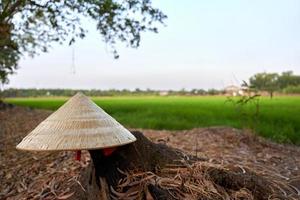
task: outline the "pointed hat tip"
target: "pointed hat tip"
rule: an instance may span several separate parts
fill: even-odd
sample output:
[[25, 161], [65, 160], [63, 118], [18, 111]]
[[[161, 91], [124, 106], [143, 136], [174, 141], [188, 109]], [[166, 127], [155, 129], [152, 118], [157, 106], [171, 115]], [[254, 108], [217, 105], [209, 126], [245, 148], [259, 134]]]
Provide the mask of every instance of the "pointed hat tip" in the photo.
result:
[[80, 92], [78, 92], [73, 96], [85, 96], [82, 92], [78, 91]]

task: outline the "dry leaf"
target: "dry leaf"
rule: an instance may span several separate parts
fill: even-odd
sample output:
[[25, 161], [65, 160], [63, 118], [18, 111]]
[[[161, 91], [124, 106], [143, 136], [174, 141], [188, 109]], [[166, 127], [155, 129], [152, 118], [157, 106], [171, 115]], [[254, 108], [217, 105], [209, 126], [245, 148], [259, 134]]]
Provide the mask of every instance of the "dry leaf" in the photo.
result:
[[60, 196], [57, 197], [57, 199], [62, 200], [67, 199], [74, 195], [75, 192], [74, 192]]

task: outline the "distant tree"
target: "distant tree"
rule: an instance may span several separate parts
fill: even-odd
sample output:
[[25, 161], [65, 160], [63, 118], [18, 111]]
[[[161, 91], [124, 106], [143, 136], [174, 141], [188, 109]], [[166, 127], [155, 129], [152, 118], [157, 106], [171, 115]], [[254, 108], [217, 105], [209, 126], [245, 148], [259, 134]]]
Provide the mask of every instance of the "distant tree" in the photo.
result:
[[198, 90], [197, 89], [193, 89], [189, 92], [193, 95], [197, 95], [198, 94]]
[[279, 76], [277, 73], [268, 73], [264, 72], [262, 73], [258, 73], [251, 77], [250, 80], [250, 87], [255, 88], [258, 90], [267, 91], [270, 95], [271, 99], [273, 97], [273, 93], [279, 88], [278, 84], [278, 80]]
[[282, 72], [282, 73], [278, 78], [278, 85], [280, 89], [282, 89], [286, 88], [290, 86], [296, 86], [300, 85], [300, 77], [299, 75], [295, 75], [294, 76], [293, 71], [285, 71], [287, 72]]
[[206, 91], [202, 89], [192, 89], [191, 91], [190, 89], [190, 94], [193, 95], [205, 95], [206, 93]]
[[0, 82], [4, 83], [8, 83], [8, 75], [13, 73], [17, 68], [20, 57], [25, 54], [33, 56], [41, 52], [47, 52], [51, 42], [57, 42], [61, 44], [67, 40], [71, 45], [78, 38], [84, 38], [86, 31], [80, 20], [84, 17], [89, 18], [97, 23], [97, 27], [105, 42], [109, 44], [116, 59], [118, 56], [115, 46], [116, 42], [125, 42], [129, 46], [135, 48], [139, 46], [141, 38], [141, 32], [146, 31], [157, 32], [156, 22], [162, 23], [166, 16], [160, 10], [153, 7], [151, 0], [125, 0], [121, 1], [113, 0], [63, 0], [65, 1], [53, 0], [42, 1], [40, 0], [0, 0]]
[[206, 95], [207, 93], [207, 91], [203, 89], [198, 89], [197, 92], [198, 95]]
[[283, 89], [283, 93], [290, 94], [300, 94], [300, 85], [296, 86], [289, 86]]
[[210, 95], [216, 95], [220, 94], [220, 91], [216, 89], [208, 89], [207, 94]]
[[138, 88], [136, 88], [135, 91], [135, 93], [139, 93], [143, 91], [142, 90]]

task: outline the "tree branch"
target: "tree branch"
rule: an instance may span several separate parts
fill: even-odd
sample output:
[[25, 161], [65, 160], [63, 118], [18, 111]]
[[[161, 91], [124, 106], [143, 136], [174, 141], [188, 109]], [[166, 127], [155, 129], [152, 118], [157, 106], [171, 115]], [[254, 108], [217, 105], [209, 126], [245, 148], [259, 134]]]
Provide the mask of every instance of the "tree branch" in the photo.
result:
[[48, 8], [50, 2], [51, 3], [53, 1], [47, 1], [46, 4], [43, 5], [38, 3], [37, 2], [33, 0], [29, 0], [29, 2], [30, 4], [40, 8]]
[[[6, 21], [6, 22], [10, 19], [12, 18], [16, 11], [22, 4], [23, 3], [25, 3], [25, 0], [17, 0], [16, 2], [12, 4], [9, 8], [6, 8], [7, 11], [3, 12], [1, 17], [1, 21]], [[8, 2], [7, 7], [9, 4]], [[6, 20], [4, 19], [7, 18]]]
[[4, 13], [6, 13], [6, 11], [8, 8], [10, 4], [10, 1], [8, 1], [5, 6], [4, 6], [2, 11], [0, 15], [0, 21], [4, 20], [5, 16], [4, 18]]

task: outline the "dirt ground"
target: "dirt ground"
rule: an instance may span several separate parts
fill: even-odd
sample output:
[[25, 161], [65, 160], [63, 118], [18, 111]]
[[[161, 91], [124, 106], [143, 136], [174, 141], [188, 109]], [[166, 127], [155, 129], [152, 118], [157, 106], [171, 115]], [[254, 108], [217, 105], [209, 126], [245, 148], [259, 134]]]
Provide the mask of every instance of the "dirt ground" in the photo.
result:
[[[0, 108], [0, 199], [68, 199], [74, 197], [75, 192], [74, 188], [86, 190], [79, 180], [80, 175], [90, 161], [88, 153], [84, 151], [81, 162], [74, 161], [74, 152], [41, 153], [37, 153], [17, 151], [15, 147], [27, 133], [28, 133], [39, 123], [52, 113], [50, 111], [40, 110], [34, 110], [27, 108], [17, 107]], [[249, 132], [226, 127], [212, 127], [181, 131], [166, 131], [140, 130], [149, 138], [153, 141], [159, 143], [163, 143], [180, 149], [189, 154], [202, 158], [204, 163], [219, 166], [233, 166], [238, 169], [241, 173], [245, 173], [250, 170], [259, 176], [267, 178], [271, 181], [284, 184], [284, 186], [278, 188], [284, 195], [293, 199], [300, 199], [300, 148], [293, 146], [276, 144], [256, 136]], [[290, 187], [286, 190], [282, 188]]]

